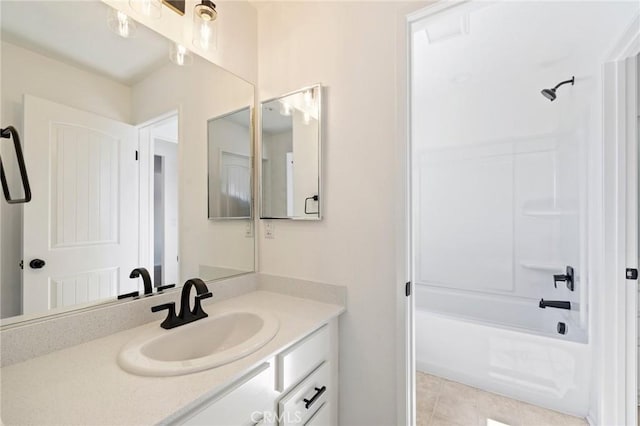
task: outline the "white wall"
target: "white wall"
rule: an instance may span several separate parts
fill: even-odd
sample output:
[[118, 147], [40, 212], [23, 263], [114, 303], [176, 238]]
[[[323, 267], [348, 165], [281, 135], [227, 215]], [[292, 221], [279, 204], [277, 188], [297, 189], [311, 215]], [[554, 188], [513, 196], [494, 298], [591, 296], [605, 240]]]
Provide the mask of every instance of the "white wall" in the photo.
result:
[[404, 195], [404, 110], [406, 47], [403, 20], [406, 12], [420, 8], [424, 3], [328, 2], [268, 2], [258, 4], [258, 52], [260, 99], [267, 99], [319, 82], [326, 86], [323, 171], [324, 175], [323, 220], [318, 222], [276, 221], [274, 239], [267, 239], [259, 232], [259, 270], [264, 273], [289, 276], [347, 286], [348, 292], [347, 312], [340, 320], [340, 425], [399, 425], [396, 381], [403, 381], [401, 349], [396, 340], [403, 331], [398, 325], [397, 298], [403, 292], [406, 273], [403, 263]]
[[[2, 46], [1, 74], [2, 78], [2, 102], [1, 106], [2, 126], [14, 125], [23, 136], [23, 94], [30, 94], [73, 107], [125, 122], [130, 122], [130, 88], [106, 78], [66, 64], [3, 41]], [[0, 315], [4, 318], [20, 314], [21, 296], [21, 276], [18, 264], [22, 256], [22, 207], [1, 202], [0, 207], [2, 219], [2, 245], [0, 250], [2, 254], [2, 275], [0, 279]], [[25, 145], [30, 142], [24, 139], [21, 143]]]

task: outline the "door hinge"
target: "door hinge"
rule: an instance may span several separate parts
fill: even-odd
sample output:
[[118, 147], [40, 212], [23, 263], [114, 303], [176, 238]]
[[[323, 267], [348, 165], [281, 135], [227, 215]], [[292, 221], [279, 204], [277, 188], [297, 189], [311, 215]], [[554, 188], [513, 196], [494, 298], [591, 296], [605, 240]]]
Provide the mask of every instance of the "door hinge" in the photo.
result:
[[139, 157], [139, 153], [137, 149], [135, 152], [135, 160], [138, 161]]
[[627, 268], [626, 271], [626, 279], [630, 280], [634, 280], [638, 279], [638, 269], [632, 268]]
[[19, 263], [19, 266], [22, 271], [24, 268], [24, 261], [22, 258]]
[[405, 287], [405, 294], [407, 297], [411, 295], [411, 282], [409, 281], [410, 282], [406, 282]]

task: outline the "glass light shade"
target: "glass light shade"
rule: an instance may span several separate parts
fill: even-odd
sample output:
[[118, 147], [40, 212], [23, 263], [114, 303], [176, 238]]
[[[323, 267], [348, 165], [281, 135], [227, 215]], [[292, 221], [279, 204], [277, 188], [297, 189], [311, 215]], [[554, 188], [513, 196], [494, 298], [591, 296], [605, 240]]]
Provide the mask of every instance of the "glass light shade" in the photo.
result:
[[207, 0], [203, 0], [201, 3], [195, 6], [193, 17], [193, 44], [198, 47], [206, 51], [215, 48], [217, 37], [217, 26], [216, 22], [217, 14], [215, 7], [215, 4]]
[[156, 19], [160, 18], [162, 10], [162, 0], [129, 0], [129, 5], [137, 12], [143, 15]]
[[130, 38], [134, 36], [137, 30], [137, 26], [134, 20], [124, 13], [115, 9], [110, 8], [108, 14], [108, 25], [111, 31], [115, 33], [124, 38]]
[[179, 66], [187, 66], [193, 64], [193, 57], [188, 49], [184, 46], [180, 44], [172, 44], [170, 51], [170, 61]]

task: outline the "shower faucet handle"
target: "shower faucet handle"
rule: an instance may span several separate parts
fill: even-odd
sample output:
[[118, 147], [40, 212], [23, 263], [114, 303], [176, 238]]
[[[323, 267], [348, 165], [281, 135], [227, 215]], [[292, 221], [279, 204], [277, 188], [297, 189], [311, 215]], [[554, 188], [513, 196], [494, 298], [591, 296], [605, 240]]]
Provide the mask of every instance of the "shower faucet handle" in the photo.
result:
[[554, 287], [557, 288], [558, 282], [566, 282], [566, 286], [570, 291], [574, 291], [574, 269], [570, 266], [566, 266], [566, 274], [554, 274]]

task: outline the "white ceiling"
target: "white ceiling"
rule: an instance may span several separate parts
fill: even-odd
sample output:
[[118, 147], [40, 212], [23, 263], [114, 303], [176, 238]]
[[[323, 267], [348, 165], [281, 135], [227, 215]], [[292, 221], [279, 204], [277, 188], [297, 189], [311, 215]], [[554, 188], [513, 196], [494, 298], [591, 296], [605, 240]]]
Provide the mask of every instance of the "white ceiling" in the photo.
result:
[[101, 74], [124, 84], [132, 85], [154, 70], [167, 63], [170, 43], [167, 39], [142, 25], [137, 25], [137, 32], [133, 38], [125, 39], [110, 31], [107, 24], [109, 6], [97, 0], [75, 1], [30, 1], [0, 0], [2, 39], [64, 62]]

